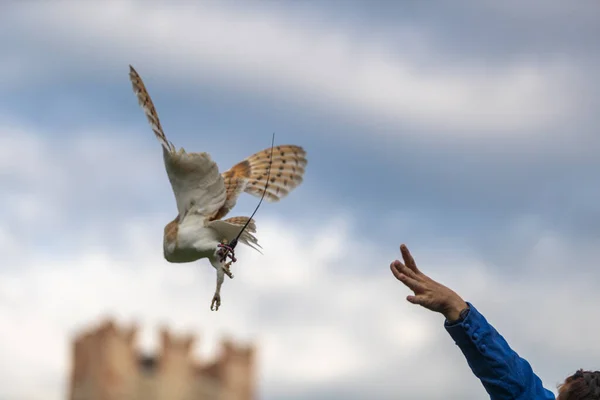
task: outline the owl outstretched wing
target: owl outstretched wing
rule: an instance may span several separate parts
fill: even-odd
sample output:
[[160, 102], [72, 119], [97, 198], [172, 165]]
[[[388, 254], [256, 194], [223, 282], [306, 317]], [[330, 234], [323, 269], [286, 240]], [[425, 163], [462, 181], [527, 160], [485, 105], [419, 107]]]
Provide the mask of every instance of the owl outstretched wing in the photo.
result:
[[[307, 164], [306, 153], [302, 147], [294, 145], [282, 145], [274, 147], [273, 152], [272, 168], [269, 175], [271, 148], [267, 148], [248, 157], [222, 174], [226, 191], [226, 198], [223, 205], [210, 220], [218, 220], [224, 217], [235, 205], [241, 193], [245, 192], [256, 197], [261, 197], [266, 187], [265, 200], [272, 202], [276, 202], [287, 196], [292, 190], [302, 183], [305, 170]], [[266, 186], [268, 175], [270, 180]]]
[[156, 137], [162, 145], [165, 168], [175, 196], [180, 220], [187, 214], [192, 213], [203, 216], [207, 219], [218, 213], [225, 203], [227, 198], [227, 192], [223, 176], [219, 172], [217, 165], [208, 153], [187, 153], [183, 148], [177, 151], [172, 143], [166, 138], [159, 120], [156, 110], [141, 78], [134, 68], [130, 66], [130, 79], [135, 93]]

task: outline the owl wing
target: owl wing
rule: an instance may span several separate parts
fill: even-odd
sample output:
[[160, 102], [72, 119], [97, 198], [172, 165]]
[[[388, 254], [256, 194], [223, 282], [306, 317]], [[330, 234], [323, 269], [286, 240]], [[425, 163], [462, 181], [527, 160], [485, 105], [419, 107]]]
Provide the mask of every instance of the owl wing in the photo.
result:
[[245, 192], [256, 197], [261, 197], [263, 193], [269, 176], [269, 184], [266, 190], [265, 199], [271, 202], [276, 202], [287, 196], [292, 190], [302, 183], [305, 170], [307, 164], [306, 153], [303, 148], [295, 145], [284, 145], [273, 148], [272, 170], [269, 174], [271, 147], [250, 156], [237, 164], [222, 174], [226, 190], [226, 198], [224, 203], [212, 220], [222, 219], [235, 205], [241, 193]]
[[188, 153], [183, 149], [176, 151], [175, 147], [166, 137], [161, 126], [156, 110], [141, 78], [134, 68], [130, 65], [130, 79], [135, 93], [156, 137], [162, 145], [165, 168], [175, 196], [180, 220], [189, 213], [193, 213], [204, 216], [208, 219], [217, 213], [223, 206], [227, 197], [227, 192], [223, 177], [219, 172], [217, 165], [208, 153]]

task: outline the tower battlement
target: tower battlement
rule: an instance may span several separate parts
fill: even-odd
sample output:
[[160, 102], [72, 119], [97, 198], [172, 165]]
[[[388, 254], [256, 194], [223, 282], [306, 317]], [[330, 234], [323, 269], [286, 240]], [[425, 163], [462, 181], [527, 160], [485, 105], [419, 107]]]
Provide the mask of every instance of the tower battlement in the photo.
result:
[[74, 400], [246, 400], [255, 399], [255, 348], [251, 345], [239, 345], [227, 339], [221, 341], [220, 352], [214, 360], [195, 360], [192, 351], [197, 338], [191, 335], [175, 335], [165, 328], [160, 331], [160, 343], [158, 352], [151, 356], [141, 354], [136, 349], [136, 339], [139, 328], [135, 325], [125, 328], [118, 327], [113, 320], [109, 319], [87, 331], [81, 333], [74, 338], [72, 353], [72, 366], [69, 399]]

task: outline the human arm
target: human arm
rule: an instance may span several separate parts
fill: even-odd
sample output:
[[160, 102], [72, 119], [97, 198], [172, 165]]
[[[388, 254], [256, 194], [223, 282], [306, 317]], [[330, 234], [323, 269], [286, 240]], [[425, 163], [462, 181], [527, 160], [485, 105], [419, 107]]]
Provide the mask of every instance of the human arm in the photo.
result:
[[443, 314], [446, 319], [443, 325], [463, 353], [472, 371], [480, 380], [492, 400], [509, 399], [554, 399], [554, 394], [544, 388], [541, 381], [533, 371], [529, 363], [512, 350], [504, 339], [471, 304], [466, 302], [455, 292], [425, 275], [418, 269], [412, 256], [405, 245], [401, 245], [401, 251], [404, 262], [395, 261], [390, 265], [393, 275], [415, 293], [406, 297], [409, 302]]
[[473, 373], [477, 376], [492, 399], [542, 399], [555, 400], [554, 394], [544, 388], [540, 379], [534, 372], [528, 362], [517, 354], [497, 331], [472, 304], [467, 303], [468, 307], [463, 319], [452, 322], [446, 320], [444, 326], [464, 355]]

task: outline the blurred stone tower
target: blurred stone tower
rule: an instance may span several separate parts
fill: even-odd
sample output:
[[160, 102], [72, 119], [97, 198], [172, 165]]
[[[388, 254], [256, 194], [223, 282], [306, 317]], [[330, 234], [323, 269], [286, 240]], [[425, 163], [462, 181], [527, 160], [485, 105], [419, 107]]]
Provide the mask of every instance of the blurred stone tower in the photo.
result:
[[255, 400], [255, 349], [251, 346], [238, 346], [227, 340], [222, 342], [220, 355], [214, 361], [205, 363], [196, 361], [192, 358], [193, 337], [174, 337], [165, 328], [161, 333], [161, 344], [159, 354], [154, 357], [143, 357], [135, 350], [136, 327], [121, 330], [111, 321], [107, 321], [95, 329], [77, 336], [73, 344], [73, 356], [69, 400]]

